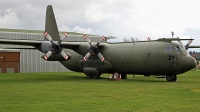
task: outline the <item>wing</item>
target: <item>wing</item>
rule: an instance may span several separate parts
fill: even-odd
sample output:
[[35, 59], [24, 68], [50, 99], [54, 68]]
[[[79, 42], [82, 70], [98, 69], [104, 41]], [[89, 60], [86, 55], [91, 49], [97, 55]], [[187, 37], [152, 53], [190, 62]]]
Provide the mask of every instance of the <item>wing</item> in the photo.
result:
[[[39, 46], [45, 41], [30, 40], [18, 40], [4, 39], [0, 39], [0, 44], [13, 45], [21, 45], [28, 46], [31, 47], [29, 46], [35, 47]], [[72, 50], [78, 47], [83, 43], [79, 42], [62, 42], [61, 45], [63, 48], [72, 49]], [[22, 49], [27, 49], [25, 48], [19, 47], [15, 47], [15, 48]]]
[[18, 40], [4, 39], [0, 39], [0, 44], [4, 44], [13, 45], [20, 45], [31, 46], [36, 47], [36, 46], [41, 44], [42, 41], [30, 40]]
[[61, 45], [63, 48], [72, 49], [72, 50], [78, 47], [83, 43], [81, 42], [62, 42]]
[[189, 48], [200, 48], [200, 45], [191, 45], [189, 46], [187, 47]]

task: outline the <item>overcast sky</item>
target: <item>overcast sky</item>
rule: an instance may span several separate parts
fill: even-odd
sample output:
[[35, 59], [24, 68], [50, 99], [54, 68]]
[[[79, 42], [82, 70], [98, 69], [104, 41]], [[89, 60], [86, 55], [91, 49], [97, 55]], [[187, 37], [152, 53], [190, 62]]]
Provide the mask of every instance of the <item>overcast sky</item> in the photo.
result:
[[53, 6], [54, 12], [56, 16], [58, 27], [60, 31], [73, 31], [77, 32], [117, 37], [116, 41], [121, 41], [125, 38], [133, 37], [142, 40], [146, 40], [148, 36], [152, 39], [165, 38], [171, 38], [171, 31], [174, 31], [175, 33], [174, 37], [187, 38], [193, 38], [196, 40], [192, 44], [200, 44], [200, 0], [81, 0], [41, 0], [43, 1], [35, 0], [0, 0], [0, 27], [3, 28], [31, 29], [36, 30], [44, 30], [45, 16], [46, 6], [49, 4]]

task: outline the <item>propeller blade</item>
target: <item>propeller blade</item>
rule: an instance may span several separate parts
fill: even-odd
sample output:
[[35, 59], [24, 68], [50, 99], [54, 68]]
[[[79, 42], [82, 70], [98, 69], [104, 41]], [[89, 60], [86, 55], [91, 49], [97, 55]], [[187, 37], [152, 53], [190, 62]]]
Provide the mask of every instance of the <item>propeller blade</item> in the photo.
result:
[[64, 33], [64, 34], [57, 43], [58, 44], [59, 44], [63, 41], [64, 41], [65, 38], [68, 37], [68, 33]]
[[152, 39], [149, 37], [146, 39], [149, 41]]
[[49, 58], [52, 53], [52, 51], [48, 51], [47, 54], [45, 54], [43, 58], [46, 60]]
[[102, 36], [100, 40], [99, 41], [98, 43], [97, 41], [97, 46], [103, 41], [106, 39], [105, 36]]
[[65, 58], [63, 59], [66, 59], [67, 61], [68, 57], [63, 50], [59, 53]]
[[185, 47], [186, 49], [187, 51], [189, 46], [192, 42], [192, 40], [189, 40]]
[[85, 62], [89, 57], [91, 54], [89, 51], [84, 57], [85, 58], [83, 58]]
[[[179, 43], [182, 44], [181, 40], [178, 40]], [[176, 38], [181, 39], [179, 37]]]
[[101, 53], [100, 52], [97, 54], [99, 58], [103, 61], [105, 60], [105, 59]]
[[43, 36], [44, 34], [44, 38], [45, 36], [49, 41], [53, 41], [53, 40], [50, 35], [46, 32], [44, 32]]
[[88, 35], [84, 35], [83, 38], [86, 39], [86, 40], [91, 46], [91, 42], [90, 39], [86, 36]]
[[135, 46], [135, 41], [133, 37], [131, 37], [131, 40]]

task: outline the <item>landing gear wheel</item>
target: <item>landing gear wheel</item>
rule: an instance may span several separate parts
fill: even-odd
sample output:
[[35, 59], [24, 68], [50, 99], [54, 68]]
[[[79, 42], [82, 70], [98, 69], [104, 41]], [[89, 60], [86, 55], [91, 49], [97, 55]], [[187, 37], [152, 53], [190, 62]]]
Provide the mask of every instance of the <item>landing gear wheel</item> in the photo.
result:
[[178, 81], [177, 80], [177, 75], [174, 75], [174, 82]]
[[127, 74], [121, 74], [121, 79], [127, 79]]
[[98, 70], [95, 75], [92, 76], [94, 80], [95, 79], [99, 79], [101, 74], [100, 74]]
[[175, 75], [167, 75], [166, 78], [167, 81], [170, 82], [176, 82], [177, 80], [177, 76]]
[[87, 75], [86, 73], [86, 77], [87, 79], [91, 79], [92, 77], [92, 75]]
[[99, 73], [98, 75], [93, 75], [93, 77], [92, 75], [93, 79], [99, 79], [100, 77]]

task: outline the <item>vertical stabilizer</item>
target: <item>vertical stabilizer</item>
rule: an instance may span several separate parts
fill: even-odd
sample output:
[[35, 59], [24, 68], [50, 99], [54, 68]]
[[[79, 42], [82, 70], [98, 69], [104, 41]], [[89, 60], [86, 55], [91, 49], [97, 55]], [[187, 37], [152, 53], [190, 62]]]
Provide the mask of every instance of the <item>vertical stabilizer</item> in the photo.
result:
[[[48, 5], [46, 11], [46, 17], [45, 28], [45, 32], [48, 32], [49, 35], [51, 35], [52, 39], [56, 41], [60, 40], [60, 38], [57, 25], [54, 14], [53, 9], [51, 5]], [[46, 37], [45, 40], [47, 40]]]

